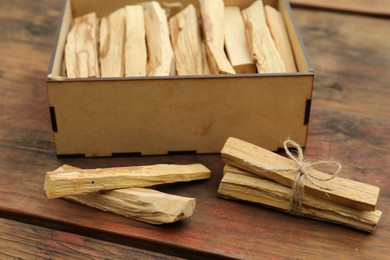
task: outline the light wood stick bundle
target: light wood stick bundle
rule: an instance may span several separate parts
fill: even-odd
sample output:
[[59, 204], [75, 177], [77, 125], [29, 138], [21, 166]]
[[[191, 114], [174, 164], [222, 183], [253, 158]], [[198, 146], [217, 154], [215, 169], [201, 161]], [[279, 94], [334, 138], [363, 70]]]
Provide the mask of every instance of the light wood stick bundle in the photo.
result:
[[236, 74], [226, 55], [224, 51], [224, 4], [223, 0], [199, 0], [200, 5], [200, 9], [202, 20], [204, 38], [205, 38], [207, 56], [211, 73], [216, 74]]
[[[225, 163], [243, 169], [281, 184], [287, 187], [292, 187], [297, 175], [296, 164], [293, 160], [289, 159], [244, 141], [234, 138], [229, 138], [225, 144], [221, 152], [223, 159]], [[330, 190], [324, 190], [307, 181], [304, 184], [305, 193], [310, 194], [319, 198], [352, 208], [360, 210], [366, 210], [370, 211], [375, 210], [376, 205], [379, 195], [379, 188], [371, 185], [347, 179], [337, 177], [323, 184]], [[322, 179], [330, 176], [315, 169], [310, 168], [310, 173], [315, 176]], [[282, 171], [277, 169], [286, 169]]]
[[203, 56], [198, 22], [196, 10], [194, 6], [190, 4], [183, 10], [171, 18], [170, 18], [169, 22], [171, 34], [171, 39], [175, 56], [175, 62], [177, 75], [203, 75]]
[[265, 9], [266, 20], [270, 30], [273, 39], [277, 49], [281, 57], [284, 62], [287, 72], [297, 72], [294, 56], [289, 38], [285, 24], [282, 16], [279, 11], [272, 7], [266, 4]]
[[[264, 205], [284, 211], [288, 211], [289, 207], [289, 199], [291, 195], [291, 189], [272, 181], [260, 178], [260, 177], [233, 167], [229, 166], [225, 168], [225, 173], [218, 190], [218, 194], [222, 197], [246, 201]], [[368, 232], [373, 232], [377, 225], [381, 216], [382, 212], [378, 210], [372, 211], [364, 211], [353, 209], [330, 202], [307, 194], [302, 201], [301, 215], [307, 217], [341, 224], [362, 230]]]
[[274, 43], [266, 22], [263, 4], [262, 0], [257, 0], [250, 6], [242, 11], [242, 12], [246, 26], [246, 32], [252, 56], [256, 63], [257, 69], [259, 73], [281, 73], [286, 72], [285, 66], [278, 52]]
[[[175, 222], [192, 216], [195, 207], [196, 201], [194, 198], [190, 198], [172, 195], [145, 188], [129, 188], [127, 189], [122, 189], [89, 193], [63, 197], [64, 199], [84, 205], [105, 211], [153, 224], [162, 224]], [[53, 172], [60, 172], [72, 170], [79, 170], [78, 168], [67, 165], [64, 165]]]
[[45, 178], [44, 189], [48, 198], [56, 198], [66, 196], [103, 190], [108, 190], [135, 187], [149, 187], [155, 185], [206, 179], [210, 178], [210, 170], [201, 164], [181, 165], [173, 165], [157, 164], [159, 165], [122, 167], [104, 168], [96, 169], [70, 170], [59, 172], [48, 172]]
[[134, 5], [130, 5], [125, 7], [126, 33], [125, 56], [125, 77], [136, 76], [146, 76], [147, 53], [146, 46], [145, 32], [144, 13], [142, 6]]
[[241, 12], [240, 8], [235, 6], [225, 7], [225, 27], [225, 47], [227, 55], [236, 73], [256, 73], [256, 67], [251, 57], [247, 40], [245, 33], [245, 26]]
[[169, 32], [168, 23], [165, 11], [161, 7], [159, 3], [155, 1], [147, 2], [141, 3], [144, 9], [145, 21], [146, 34], [148, 54], [147, 76], [165, 76], [174, 75], [175, 73], [174, 55], [170, 40]]
[[90, 13], [74, 19], [73, 22], [72, 27], [67, 37], [67, 42], [65, 48], [65, 61], [67, 77], [72, 78], [95, 78], [100, 77], [100, 72], [98, 58], [98, 50], [97, 46], [98, 36], [98, 21], [96, 13]]
[[124, 77], [124, 53], [123, 53], [125, 41], [125, 9], [121, 8], [112, 13], [108, 16], [101, 19], [100, 28], [100, 54], [101, 76], [104, 77]]

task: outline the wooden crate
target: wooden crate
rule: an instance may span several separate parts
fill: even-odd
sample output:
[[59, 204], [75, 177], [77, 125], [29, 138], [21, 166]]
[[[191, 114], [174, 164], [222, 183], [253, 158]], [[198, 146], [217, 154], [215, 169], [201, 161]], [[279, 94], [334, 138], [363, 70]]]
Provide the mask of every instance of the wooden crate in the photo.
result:
[[[276, 150], [282, 145], [282, 141], [288, 137], [297, 141], [300, 145], [305, 146], [310, 112], [314, 74], [310, 64], [300, 35], [291, 14], [291, 10], [287, 0], [263, 1], [277, 8], [285, 18], [299, 72], [295, 73], [225, 75], [193, 76], [80, 79], [55, 80], [47, 78], [47, 85], [55, 142], [58, 155], [108, 156], [133, 153], [145, 155], [181, 152], [214, 153], [219, 152], [227, 138], [231, 136], [239, 138], [271, 150]], [[64, 76], [64, 48], [67, 34], [73, 18], [95, 10], [100, 18], [119, 8], [142, 1], [130, 0], [105, 1], [101, 0], [66, 0], [57, 41], [52, 56], [49, 73], [58, 76]], [[237, 5], [243, 8], [249, 6], [254, 0], [225, 0], [225, 6]], [[191, 3], [198, 5], [198, 0], [180, 1], [185, 5]]]

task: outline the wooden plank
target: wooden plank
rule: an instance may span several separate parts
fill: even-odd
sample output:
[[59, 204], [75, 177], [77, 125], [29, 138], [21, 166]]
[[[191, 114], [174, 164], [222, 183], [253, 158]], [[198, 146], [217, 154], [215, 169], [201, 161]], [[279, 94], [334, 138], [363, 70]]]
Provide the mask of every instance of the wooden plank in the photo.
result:
[[225, 33], [225, 47], [227, 55], [236, 73], [256, 73], [256, 67], [251, 57], [250, 53], [247, 39], [245, 33], [245, 26], [243, 18], [241, 13], [241, 9], [236, 6], [225, 7], [224, 23]]
[[256, 1], [250, 6], [242, 11], [243, 16], [245, 21], [246, 28], [246, 32], [250, 48], [252, 55], [252, 57], [256, 63], [258, 73], [281, 73], [286, 72], [285, 66], [277, 50], [274, 42], [271, 35], [266, 22], [263, 4], [261, 0]]
[[67, 42], [65, 46], [65, 61], [67, 78], [95, 78], [100, 77], [100, 71], [98, 57], [98, 50], [97, 46], [98, 40], [98, 21], [96, 13], [90, 13], [80, 17], [78, 17], [73, 20], [72, 27], [67, 37]]
[[79, 235], [38, 226], [27, 224], [6, 219], [0, 218], [0, 259], [84, 259], [88, 258], [97, 259], [126, 259], [130, 256], [135, 259], [175, 259], [175, 257], [133, 247], [92, 238], [84, 235]]
[[206, 47], [206, 51], [210, 70], [212, 74], [236, 74], [226, 55], [224, 51], [224, 4], [223, 0], [199, 0], [203, 29], [203, 34], [205, 39]]
[[390, 2], [386, 0], [346, 0], [342, 1], [332, 0], [289, 0], [290, 3], [295, 6], [299, 6], [312, 7], [324, 9], [333, 10], [343, 11], [361, 14], [366, 14], [376, 16], [390, 17]]
[[174, 51], [176, 68], [177, 75], [203, 75], [203, 55], [197, 14], [194, 5], [190, 4], [183, 10], [170, 18], [169, 22], [171, 35], [171, 39]]
[[[291, 189], [287, 187], [233, 167], [229, 167], [224, 170], [224, 176], [221, 181], [218, 191], [219, 196], [223, 197], [256, 203], [264, 205], [287, 212], [289, 209], [289, 199], [291, 195]], [[343, 206], [306, 194], [302, 200], [301, 216], [332, 222], [348, 226], [368, 232], [373, 232], [377, 225], [382, 214], [380, 210], [368, 211], [356, 210]]]
[[56, 198], [66, 196], [103, 190], [108, 190], [124, 188], [141, 187], [148, 187], [163, 184], [179, 182], [185, 182], [210, 178], [210, 170], [200, 164], [178, 165], [157, 164], [157, 165], [121, 167], [75, 170], [71, 169], [59, 172], [54, 171], [46, 173], [44, 189], [48, 198]]
[[100, 24], [100, 46], [99, 50], [101, 70], [101, 77], [124, 77], [124, 53], [123, 53], [125, 41], [125, 10], [126, 9], [122, 8], [115, 11], [106, 17], [102, 17]]
[[[295, 181], [297, 173], [294, 169], [296, 168], [296, 163], [292, 160], [247, 142], [231, 137], [226, 142], [221, 152], [224, 161], [228, 164], [240, 168], [269, 179], [288, 187], [292, 187]], [[330, 190], [324, 190], [307, 181], [304, 184], [306, 193], [320, 198], [326, 200], [359, 210], [375, 210], [379, 195], [380, 190], [378, 187], [355, 181], [337, 177], [323, 184]], [[330, 176], [329, 175], [311, 168], [310, 172], [317, 177], [323, 179]], [[287, 169], [285, 172], [277, 169]]]
[[265, 11], [266, 20], [276, 47], [284, 63], [287, 72], [297, 72], [297, 70], [291, 44], [285, 24], [284, 20], [281, 14], [274, 8], [268, 5], [266, 5], [264, 9]]
[[126, 32], [125, 55], [125, 77], [138, 76], [146, 76], [147, 55], [145, 33], [144, 12], [141, 6], [134, 5], [132, 6], [130, 5], [125, 7]]
[[174, 75], [175, 73], [174, 55], [169, 36], [169, 31], [167, 18], [165, 12], [161, 7], [159, 3], [155, 1], [139, 3], [143, 6], [145, 14], [146, 40], [147, 39], [148, 56], [147, 73], [148, 76], [165, 76]]

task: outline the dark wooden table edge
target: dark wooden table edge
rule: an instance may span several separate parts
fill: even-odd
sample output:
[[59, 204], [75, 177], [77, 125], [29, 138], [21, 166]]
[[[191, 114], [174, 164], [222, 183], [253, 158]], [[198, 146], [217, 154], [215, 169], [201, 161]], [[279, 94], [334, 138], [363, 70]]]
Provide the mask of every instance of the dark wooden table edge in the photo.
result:
[[123, 245], [164, 254], [166, 255], [188, 259], [236, 259], [238, 258], [230, 257], [225, 255], [199, 249], [188, 246], [180, 246], [177, 244], [166, 241], [162, 244], [161, 241], [156, 241], [152, 238], [146, 239], [140, 236], [132, 235], [130, 238], [114, 232], [103, 232], [98, 229], [89, 228], [64, 221], [61, 221], [36, 215], [27, 214], [7, 208], [0, 208], [0, 218], [6, 219], [36, 226], [84, 236], [109, 242]]

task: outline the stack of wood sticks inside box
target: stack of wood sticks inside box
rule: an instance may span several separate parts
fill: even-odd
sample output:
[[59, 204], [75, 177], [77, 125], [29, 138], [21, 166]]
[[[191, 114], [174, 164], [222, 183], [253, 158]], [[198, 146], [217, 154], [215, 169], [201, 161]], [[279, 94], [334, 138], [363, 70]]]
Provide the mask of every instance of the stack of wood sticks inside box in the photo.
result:
[[[264, 6], [262, 0], [256, 0], [248, 7], [241, 9], [237, 6], [225, 6], [223, 0], [199, 0], [199, 11], [194, 5], [182, 6], [179, 2], [175, 4], [166, 4], [162, 6], [156, 1], [145, 2], [135, 5], [126, 6], [113, 12], [106, 17], [98, 18], [94, 12], [75, 18], [67, 38], [65, 49], [65, 69], [67, 78], [129, 77], [224, 74], [251, 73], [281, 73], [297, 71], [293, 52], [283, 16], [275, 8], [268, 5]], [[167, 16], [167, 10], [171, 10], [172, 15]]]
[[185, 219], [192, 216], [196, 202], [195, 198], [191, 198], [173, 195], [161, 192], [145, 187], [180, 182], [186, 182], [198, 180], [209, 179], [211, 171], [201, 164], [180, 165], [168, 164], [159, 164], [157, 165], [103, 168], [93, 169], [81, 169], [68, 165], [64, 165], [54, 171], [47, 173], [45, 178], [44, 189], [48, 198], [63, 198], [84, 205], [106, 211], [152, 224], [161, 224], [170, 223]]
[[[290, 212], [291, 208], [290, 201], [292, 195], [292, 189], [298, 173], [297, 166], [295, 161], [236, 138], [229, 138], [225, 144], [221, 152], [223, 159], [226, 164], [218, 192], [220, 197], [246, 201], [263, 205], [283, 211]], [[317, 186], [308, 180], [304, 180], [304, 195], [301, 199], [299, 211], [296, 215], [337, 223], [348, 226], [368, 232], [374, 232], [382, 213], [376, 209], [380, 188], [344, 178], [336, 177]], [[312, 178], [319, 179], [328, 179], [329, 175], [309, 167]]]

